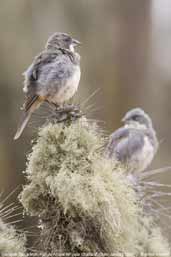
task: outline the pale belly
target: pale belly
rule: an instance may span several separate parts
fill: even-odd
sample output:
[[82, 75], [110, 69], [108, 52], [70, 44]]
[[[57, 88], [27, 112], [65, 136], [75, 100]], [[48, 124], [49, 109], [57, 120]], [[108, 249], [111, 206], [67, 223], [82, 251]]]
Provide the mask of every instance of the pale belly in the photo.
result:
[[76, 67], [76, 69], [72, 77], [68, 80], [64, 86], [60, 88], [58, 92], [54, 95], [48, 98], [49, 101], [57, 104], [61, 104], [73, 97], [76, 92], [77, 91], [80, 79], [81, 72], [79, 67]]

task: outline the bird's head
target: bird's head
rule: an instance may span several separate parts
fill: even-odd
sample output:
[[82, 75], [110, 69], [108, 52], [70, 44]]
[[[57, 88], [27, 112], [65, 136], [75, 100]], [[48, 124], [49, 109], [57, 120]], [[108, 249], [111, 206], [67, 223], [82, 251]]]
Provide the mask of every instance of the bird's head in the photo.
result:
[[81, 44], [78, 40], [75, 39], [68, 35], [69, 34], [64, 33], [56, 32], [58, 33], [54, 33], [48, 40], [45, 48], [47, 49], [54, 50], [61, 48], [69, 50], [73, 52], [74, 52], [74, 47], [75, 47]]
[[152, 126], [152, 122], [148, 114], [147, 114], [140, 108], [136, 108], [134, 109], [133, 109], [127, 112], [125, 116], [123, 117], [122, 121], [122, 123], [123, 121], [126, 126], [129, 126], [137, 128], [151, 128]]

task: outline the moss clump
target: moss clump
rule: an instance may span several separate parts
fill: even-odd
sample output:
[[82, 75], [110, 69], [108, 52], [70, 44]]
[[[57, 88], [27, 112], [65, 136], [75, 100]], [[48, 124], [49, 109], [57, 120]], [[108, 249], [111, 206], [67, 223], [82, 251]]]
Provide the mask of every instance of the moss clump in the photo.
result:
[[19, 235], [16, 231], [15, 228], [9, 225], [6, 225], [0, 218], [0, 256], [2, 257], [21, 256], [25, 256], [26, 251], [25, 248], [25, 238], [23, 235]]
[[[132, 256], [140, 256], [141, 252], [152, 254], [161, 249], [163, 253], [168, 253], [169, 250], [166, 242], [161, 245], [160, 241], [165, 242], [161, 235], [155, 238], [152, 235], [152, 228], [147, 229], [144, 223], [144, 218], [141, 205], [137, 199], [136, 194], [129, 182], [123, 169], [113, 162], [105, 158], [101, 153], [105, 141], [103, 133], [99, 131], [96, 125], [91, 125], [83, 118], [69, 125], [62, 124], [49, 124], [40, 130], [39, 136], [36, 143], [34, 144], [32, 153], [28, 156], [28, 162], [26, 171], [28, 183], [24, 188], [20, 198], [25, 210], [31, 215], [38, 216], [41, 224], [41, 229], [39, 247], [41, 251], [51, 253], [89, 253], [102, 252], [108, 254], [122, 253], [126, 256], [132, 254]], [[154, 248], [157, 244], [160, 249]]]

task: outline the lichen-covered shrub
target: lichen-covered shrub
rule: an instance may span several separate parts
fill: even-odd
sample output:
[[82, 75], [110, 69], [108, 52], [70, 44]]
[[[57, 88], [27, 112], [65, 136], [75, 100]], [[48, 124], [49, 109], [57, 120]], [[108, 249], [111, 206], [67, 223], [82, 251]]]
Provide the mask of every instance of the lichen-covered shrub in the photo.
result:
[[21, 256], [25, 256], [26, 252], [25, 247], [25, 238], [23, 234], [21, 234], [17, 233], [14, 227], [9, 224], [6, 224], [2, 221], [1, 216], [2, 214], [0, 209], [0, 256], [2, 257]]
[[33, 147], [32, 153], [28, 156], [28, 160], [26, 172], [28, 182], [20, 196], [21, 202], [28, 214], [39, 217], [39, 225], [41, 229], [37, 250], [43, 252], [54, 254], [61, 253], [88, 253], [93, 256], [97, 253], [103, 252], [108, 256], [112, 254], [123, 254], [123, 256], [139, 256], [143, 253], [147, 256], [154, 256], [159, 257], [162, 253], [166, 256], [170, 256], [167, 240], [163, 238], [159, 229], [153, 223], [152, 218], [146, 217], [142, 209], [141, 203], [130, 183], [123, 168], [116, 163], [105, 158], [101, 152], [105, 143], [105, 138], [103, 134], [96, 125], [90, 123], [84, 118], [71, 123], [49, 124], [42, 128], [39, 133], [39, 136]]

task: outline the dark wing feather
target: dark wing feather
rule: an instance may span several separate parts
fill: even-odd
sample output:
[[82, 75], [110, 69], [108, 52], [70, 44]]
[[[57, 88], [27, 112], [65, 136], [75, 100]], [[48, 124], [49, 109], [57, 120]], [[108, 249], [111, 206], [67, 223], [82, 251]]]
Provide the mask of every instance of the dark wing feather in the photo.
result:
[[110, 158], [115, 154], [115, 150], [119, 142], [123, 139], [128, 137], [129, 133], [129, 129], [125, 128], [120, 128], [113, 133], [112, 134], [110, 137], [109, 142], [107, 146], [107, 154]]
[[43, 66], [54, 61], [55, 58], [60, 54], [62, 54], [61, 50], [53, 52], [51, 51], [45, 51], [41, 52], [38, 56], [36, 56], [33, 62], [29, 68], [28, 68], [24, 74], [25, 76], [25, 88], [27, 88], [26, 98], [23, 108], [26, 111], [30, 110], [29, 109], [39, 96], [37, 94], [37, 89], [36, 84], [39, 77], [39, 74], [41, 70], [42, 66]]
[[63, 53], [60, 51], [50, 52], [52, 51], [43, 51], [37, 56], [35, 58], [33, 62], [30, 67], [26, 70], [25, 75], [27, 76], [27, 80], [29, 84], [34, 81], [38, 80], [40, 69], [41, 71], [42, 66], [43, 66], [54, 61], [54, 59], [59, 55]]
[[119, 161], [124, 162], [125, 162], [130, 159], [133, 155], [142, 150], [142, 149], [144, 145], [144, 135], [141, 131], [134, 129], [126, 128], [122, 128], [118, 130], [111, 135], [111, 139], [110, 143], [109, 148], [110, 157], [115, 156]]
[[130, 129], [129, 134], [127, 137], [121, 139], [119, 143], [117, 145], [115, 149], [115, 153], [118, 160], [122, 162], [126, 162], [126, 161], [131, 159], [137, 153], [141, 151], [144, 145], [144, 136], [142, 132], [141, 131], [133, 130]]
[[23, 106], [23, 110], [26, 112], [27, 112], [35, 101], [38, 100], [39, 96], [35, 95], [31, 96], [27, 96]]

